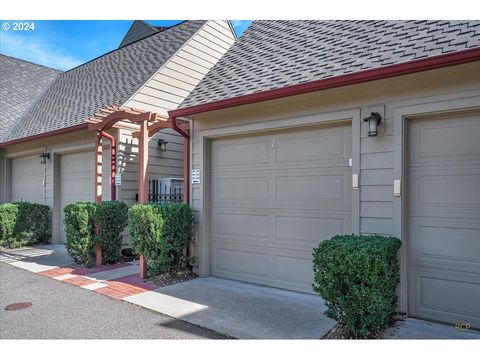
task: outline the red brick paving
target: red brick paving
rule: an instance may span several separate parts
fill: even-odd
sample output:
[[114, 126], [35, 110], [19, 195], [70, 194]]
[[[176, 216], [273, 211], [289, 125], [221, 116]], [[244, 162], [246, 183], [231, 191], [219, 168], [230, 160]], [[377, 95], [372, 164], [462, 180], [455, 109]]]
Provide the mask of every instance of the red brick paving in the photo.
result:
[[[126, 276], [107, 281], [100, 281], [108, 286], [93, 290], [98, 293], [108, 296], [115, 299], [121, 299], [125, 297], [152, 290], [156, 287], [146, 283], [140, 278], [139, 274], [135, 274]], [[82, 286], [98, 282], [95, 280], [88, 279], [82, 276], [90, 275], [101, 272], [120, 268], [131, 265], [127, 263], [118, 263], [120, 264], [104, 265], [100, 267], [85, 268], [74, 265], [44, 271], [39, 273], [39, 274], [53, 278], [63, 275], [70, 274], [79, 276], [73, 278], [62, 280], [63, 281], [78, 286]]]
[[117, 281], [106, 281], [102, 282], [109, 286], [94, 290], [96, 292], [116, 299], [120, 299], [129, 296], [134, 295], [148, 291], [149, 290], [134, 285], [130, 285], [130, 284]]
[[78, 277], [62, 280], [65, 282], [78, 286], [82, 286], [94, 283], [97, 281], [89, 279], [88, 279], [81, 276], [76, 276]]

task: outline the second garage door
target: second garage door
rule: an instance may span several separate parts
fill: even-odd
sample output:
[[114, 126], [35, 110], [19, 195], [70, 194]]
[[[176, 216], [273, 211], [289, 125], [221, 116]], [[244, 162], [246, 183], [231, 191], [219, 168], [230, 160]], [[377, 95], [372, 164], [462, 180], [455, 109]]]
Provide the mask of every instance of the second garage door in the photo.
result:
[[27, 201], [35, 203], [44, 204], [45, 200], [44, 186], [43, 186], [45, 166], [41, 164], [40, 157], [36, 155], [34, 156], [25, 157], [12, 160], [12, 201]]
[[448, 116], [412, 121], [409, 125], [409, 166], [408, 231], [409, 291], [409, 315], [451, 323], [468, 323], [473, 327], [480, 328], [480, 113], [461, 116]]
[[343, 125], [326, 128], [312, 128], [247, 137], [238, 137], [216, 140], [211, 143], [211, 200], [210, 204], [211, 268], [212, 275], [304, 292], [312, 292], [313, 273], [312, 266], [312, 251], [321, 241], [334, 235], [351, 232], [351, 169], [348, 162], [351, 157], [351, 125]]
[[[82, 152], [84, 153], [67, 154], [61, 156], [60, 171], [60, 187], [61, 225], [60, 238], [61, 242], [65, 242], [65, 233], [63, 223], [64, 214], [63, 210], [66, 205], [73, 202], [82, 201], [95, 201], [94, 194], [94, 152]], [[110, 193], [108, 151], [105, 150], [103, 160], [104, 164], [103, 185], [103, 200], [110, 200]]]

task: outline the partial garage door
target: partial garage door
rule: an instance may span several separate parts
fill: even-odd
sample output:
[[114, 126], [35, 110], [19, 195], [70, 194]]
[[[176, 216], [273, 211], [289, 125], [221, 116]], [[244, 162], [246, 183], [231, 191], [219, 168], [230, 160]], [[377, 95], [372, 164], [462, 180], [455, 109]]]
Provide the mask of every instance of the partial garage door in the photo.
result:
[[476, 114], [411, 121], [409, 125], [409, 183], [408, 212], [409, 310], [410, 315], [450, 323], [469, 323], [475, 327], [480, 328], [480, 115]]
[[45, 199], [43, 182], [44, 180], [44, 165], [41, 164], [41, 160], [36, 154], [35, 156], [31, 156], [12, 160], [12, 201], [27, 201], [35, 203], [44, 204]]
[[[69, 154], [61, 156], [60, 171], [60, 194], [61, 216], [61, 241], [65, 242], [65, 235], [63, 223], [64, 214], [63, 210], [66, 205], [73, 202], [82, 201], [95, 201], [94, 188], [94, 152], [86, 152], [82, 153]], [[109, 159], [109, 151], [104, 150], [103, 165], [104, 172], [103, 177], [103, 200], [110, 200]]]
[[304, 292], [312, 292], [313, 273], [312, 268], [312, 251], [321, 241], [334, 235], [351, 232], [351, 169], [348, 164], [351, 153], [351, 126], [347, 125], [324, 128], [313, 128], [254, 136], [212, 140], [211, 149], [211, 201], [210, 205], [211, 273], [216, 276]]

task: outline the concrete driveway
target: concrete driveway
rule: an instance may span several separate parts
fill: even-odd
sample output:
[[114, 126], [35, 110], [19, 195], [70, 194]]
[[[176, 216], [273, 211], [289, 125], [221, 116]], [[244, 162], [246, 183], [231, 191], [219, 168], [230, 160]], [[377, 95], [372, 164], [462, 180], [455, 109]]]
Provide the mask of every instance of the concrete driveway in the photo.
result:
[[200, 278], [132, 296], [122, 299], [124, 300], [165, 314], [236, 338], [247, 339], [319, 339], [329, 331], [336, 323], [323, 314], [325, 307], [323, 300], [317, 296], [282, 290], [212, 277], [209, 278]]

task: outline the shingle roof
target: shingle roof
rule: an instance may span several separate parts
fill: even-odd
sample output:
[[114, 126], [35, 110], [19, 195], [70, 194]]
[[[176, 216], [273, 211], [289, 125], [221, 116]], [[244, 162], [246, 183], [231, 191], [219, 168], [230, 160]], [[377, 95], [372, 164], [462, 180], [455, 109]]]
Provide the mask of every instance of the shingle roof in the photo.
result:
[[24, 113], [42, 93], [52, 81], [60, 72], [60, 71], [8, 56], [0, 54], [0, 141], [14, 121]]
[[254, 21], [241, 37], [209, 72], [178, 108], [183, 108], [225, 99], [356, 72], [463, 50], [480, 46], [480, 21], [291, 21]]
[[4, 138], [4, 142], [18, 139], [81, 124], [85, 119], [104, 107], [111, 105], [122, 105], [189, 39], [204, 25], [205, 21], [186, 21], [168, 29], [113, 51], [73, 69], [60, 74], [26, 114], [19, 119]]

